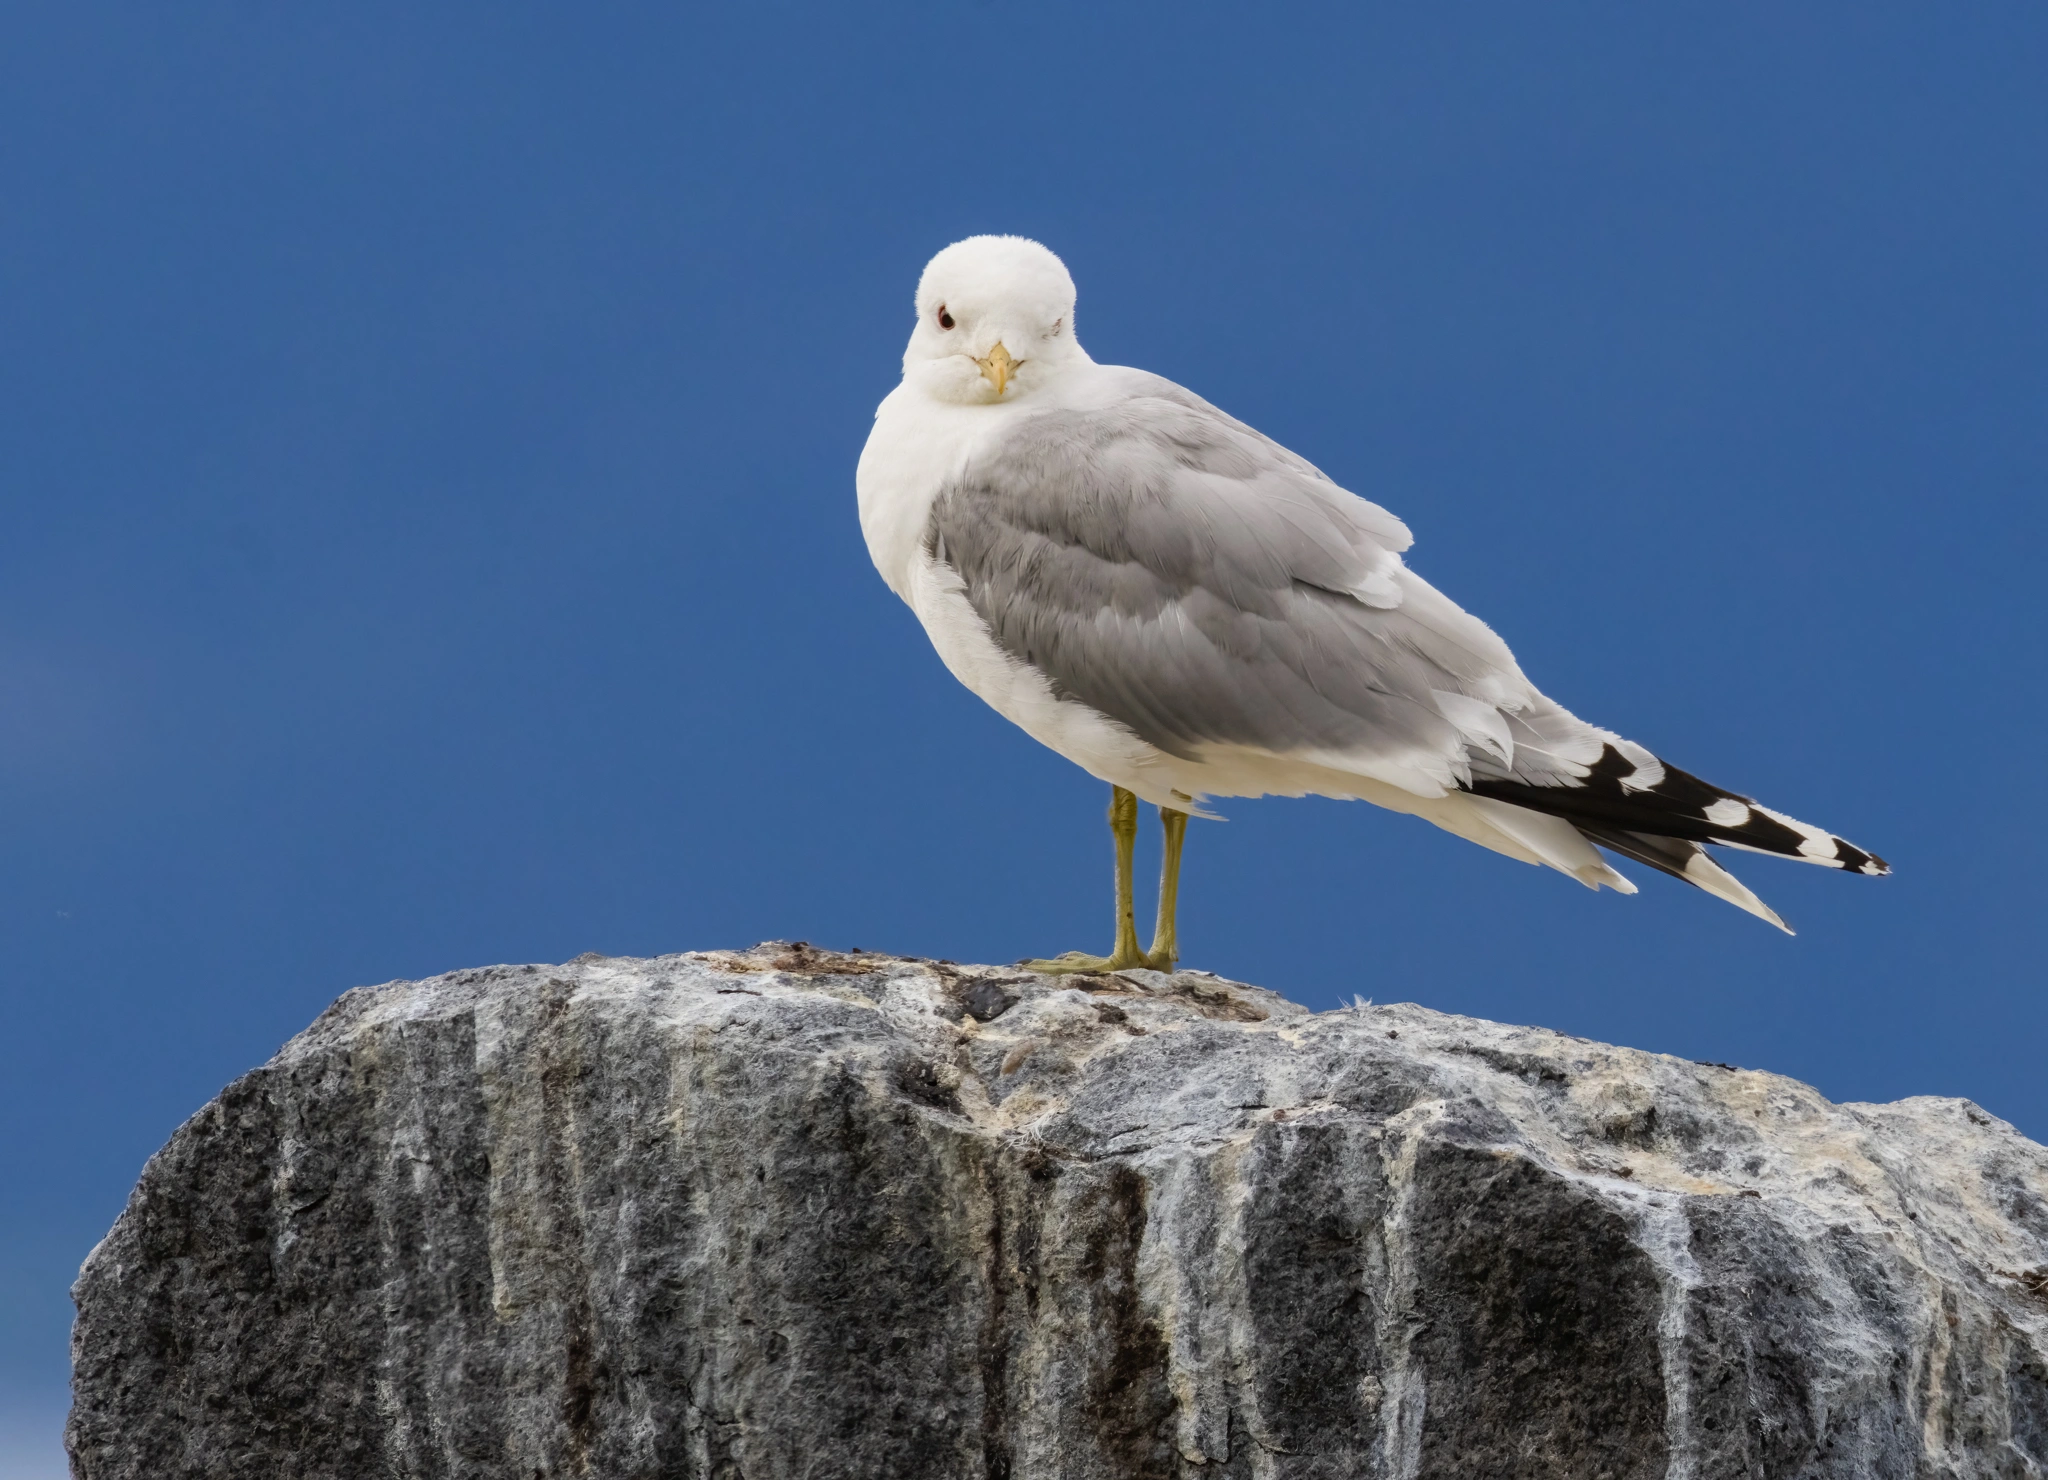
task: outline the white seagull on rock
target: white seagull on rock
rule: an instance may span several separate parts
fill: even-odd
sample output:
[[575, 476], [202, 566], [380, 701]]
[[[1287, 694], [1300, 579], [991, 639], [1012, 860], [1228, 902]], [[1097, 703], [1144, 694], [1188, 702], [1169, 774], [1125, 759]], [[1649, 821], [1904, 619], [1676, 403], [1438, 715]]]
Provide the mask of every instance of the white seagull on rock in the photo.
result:
[[[1074, 282], [1053, 252], [1021, 237], [979, 236], [945, 248], [923, 271], [901, 383], [881, 404], [857, 471], [860, 520], [871, 555], [884, 580], [914, 610], [950, 672], [1009, 720], [1114, 789], [1110, 817], [1116, 848], [1116, 938], [1109, 956], [1075, 953], [1027, 965], [1056, 972], [1172, 967], [1178, 956], [1174, 905], [1185, 825], [1210, 796], [1313, 795], [1358, 799], [1417, 816], [1492, 850], [1629, 894], [1635, 886], [1601, 859], [1600, 848], [1675, 876], [1784, 929], [1783, 920], [1705, 852], [1714, 843], [1880, 876], [1887, 864], [1853, 844], [1672, 767], [1640, 745], [1577, 718], [1532, 685], [1500, 638], [1403, 564], [1412, 535], [1399, 518], [1338, 486], [1310, 463], [1176, 384], [1141, 370], [1096, 364], [1076, 340]], [[1166, 840], [1157, 929], [1149, 952], [1138, 945], [1131, 873], [1138, 798], [1160, 808]]]

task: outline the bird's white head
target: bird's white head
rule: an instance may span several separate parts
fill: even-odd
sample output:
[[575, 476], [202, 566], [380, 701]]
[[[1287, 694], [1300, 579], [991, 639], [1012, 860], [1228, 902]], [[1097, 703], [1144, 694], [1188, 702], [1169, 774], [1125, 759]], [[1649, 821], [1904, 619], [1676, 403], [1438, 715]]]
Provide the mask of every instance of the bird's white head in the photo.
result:
[[939, 252], [925, 268], [916, 295], [918, 321], [904, 355], [904, 381], [936, 399], [959, 404], [987, 404], [1020, 400], [1045, 386], [1067, 367], [1090, 362], [1074, 336], [1075, 285], [1061, 260], [1037, 242], [1014, 236], [976, 236], [956, 243]]

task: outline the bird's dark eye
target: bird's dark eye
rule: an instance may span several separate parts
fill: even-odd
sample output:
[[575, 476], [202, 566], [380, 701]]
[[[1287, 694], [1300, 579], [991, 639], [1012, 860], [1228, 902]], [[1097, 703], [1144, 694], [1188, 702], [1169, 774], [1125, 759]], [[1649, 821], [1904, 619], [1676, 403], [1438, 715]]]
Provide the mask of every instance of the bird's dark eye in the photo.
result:
[[955, 328], [955, 320], [947, 311], [944, 305], [940, 305], [937, 315], [937, 322], [942, 329], [949, 330]]

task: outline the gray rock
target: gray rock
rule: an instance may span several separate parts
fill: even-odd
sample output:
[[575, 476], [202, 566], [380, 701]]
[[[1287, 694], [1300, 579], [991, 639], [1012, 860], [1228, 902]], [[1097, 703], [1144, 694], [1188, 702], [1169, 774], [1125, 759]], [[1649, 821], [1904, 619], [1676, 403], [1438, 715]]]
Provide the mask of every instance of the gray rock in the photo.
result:
[[72, 1460], [79, 1477], [635, 1477], [1058, 1480], [1216, 1477], [2038, 1476], [2048, 1472], [2048, 1152], [1964, 1100], [1833, 1106], [1798, 1082], [1396, 1005], [1312, 1014], [1270, 993], [1193, 972], [1059, 980], [997, 969], [770, 946], [753, 951], [496, 968], [357, 990], [191, 1119], [157, 1155], [78, 1281]]

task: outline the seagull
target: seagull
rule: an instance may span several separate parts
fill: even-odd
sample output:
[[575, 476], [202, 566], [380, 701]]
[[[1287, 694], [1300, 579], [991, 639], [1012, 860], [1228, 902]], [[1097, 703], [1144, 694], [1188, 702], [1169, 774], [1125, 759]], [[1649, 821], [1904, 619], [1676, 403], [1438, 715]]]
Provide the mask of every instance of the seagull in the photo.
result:
[[[1557, 869], [1589, 887], [1636, 892], [1599, 849], [1673, 876], [1791, 933], [1781, 918], [1705, 851], [1713, 843], [1874, 876], [1890, 872], [1884, 861], [1845, 840], [1677, 769], [1635, 742], [1581, 720], [1534, 687], [1499, 636], [1405, 566], [1411, 531], [1392, 513], [1342, 488], [1309, 462], [1175, 383], [1143, 370], [1095, 363], [1075, 337], [1075, 283], [1055, 253], [1024, 237], [979, 235], [944, 248], [922, 272], [901, 383], [881, 402], [855, 474], [862, 531], [878, 573], [917, 616], [949, 671], [1003, 716], [1113, 789], [1109, 816], [1116, 857], [1116, 936], [1107, 956], [1075, 952], [1022, 964], [1049, 973], [1175, 968], [1177, 889], [1187, 823], [1211, 798], [1315, 795], [1362, 800], [1419, 818], [1513, 859]], [[1160, 809], [1165, 850], [1154, 939], [1142, 949], [1135, 926], [1132, 863], [1140, 799]]]

